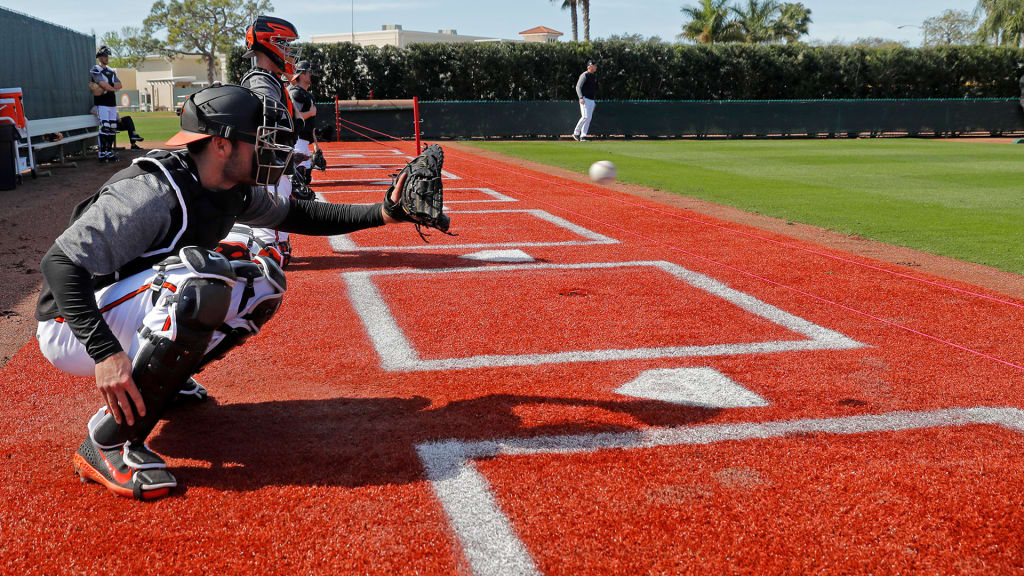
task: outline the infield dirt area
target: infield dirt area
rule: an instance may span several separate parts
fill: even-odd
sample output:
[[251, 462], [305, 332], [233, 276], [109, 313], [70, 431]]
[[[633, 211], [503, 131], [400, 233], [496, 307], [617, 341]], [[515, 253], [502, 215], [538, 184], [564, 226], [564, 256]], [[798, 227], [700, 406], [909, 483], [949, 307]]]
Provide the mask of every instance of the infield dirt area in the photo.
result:
[[[649, 191], [594, 186], [571, 174], [518, 164], [446, 144], [445, 204], [456, 237], [433, 233], [426, 244], [405, 224], [330, 238], [297, 237], [284, 305], [263, 332], [198, 376], [214, 397], [205, 404], [171, 412], [148, 441], [166, 459], [181, 484], [172, 497], [146, 505], [116, 498], [72, 475], [70, 460], [99, 401], [91, 379], [66, 377], [47, 363], [29, 338], [37, 262], [64, 224], [71, 207], [108, 176], [66, 173], [19, 188], [6, 230], [29, 255], [2, 261], [4, 276], [19, 275], [21, 292], [4, 300], [3, 332], [21, 343], [0, 371], [5, 390], [0, 421], [0, 571], [7, 573], [152, 572], [362, 574], [928, 573], [1013, 574], [1024, 568], [1024, 464], [1024, 300], [1019, 277]], [[411, 145], [331, 144], [316, 190], [328, 202], [377, 202], [384, 179], [413, 152]]]

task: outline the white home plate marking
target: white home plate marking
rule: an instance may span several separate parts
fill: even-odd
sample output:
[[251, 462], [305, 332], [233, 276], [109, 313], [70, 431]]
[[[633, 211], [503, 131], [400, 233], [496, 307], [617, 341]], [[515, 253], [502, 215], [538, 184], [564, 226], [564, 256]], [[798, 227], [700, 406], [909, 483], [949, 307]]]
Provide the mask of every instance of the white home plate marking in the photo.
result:
[[710, 367], [696, 367], [692, 368], [664, 369], [647, 370], [636, 379], [616, 389], [616, 393], [627, 396], [661, 401], [674, 404], [687, 405], [709, 408], [731, 408], [762, 407], [770, 405], [767, 401], [757, 394], [739, 385], [724, 374]]
[[[529, 366], [543, 364], [618, 361], [624, 360], [681, 357], [702, 357], [818, 350], [845, 350], [861, 348], [865, 345], [837, 332], [813, 323], [777, 308], [704, 275], [667, 261], [634, 261], [572, 264], [535, 263], [490, 265], [481, 267], [399, 270], [374, 270], [341, 273], [353, 306], [361, 319], [386, 371], [418, 371], [468, 369], [503, 366]], [[495, 354], [452, 358], [422, 359], [404, 333], [374, 284], [374, 277], [390, 275], [443, 275], [480, 274], [510, 271], [533, 273], [545, 270], [591, 270], [646, 267], [660, 270], [684, 283], [727, 301], [748, 312], [803, 336], [807, 339], [621, 349], [580, 350], [547, 353]]]
[[483, 261], [498, 262], [533, 262], [534, 258], [521, 250], [515, 249], [510, 250], [486, 250], [460, 256], [460, 258]]
[[[524, 213], [576, 234], [585, 240], [579, 240], [544, 242], [517, 242], [448, 244], [439, 247], [448, 249], [459, 248], [504, 248], [554, 246], [574, 246], [604, 244], [618, 244], [619, 241], [590, 230], [543, 210], [535, 209], [506, 209], [502, 210], [467, 210], [445, 211], [449, 214], [489, 214]], [[400, 246], [359, 246], [347, 235], [329, 236], [329, 241], [333, 249], [338, 252], [357, 251], [410, 250], [432, 250], [440, 248], [433, 244], [427, 244]]]
[[416, 448], [432, 488], [447, 516], [473, 574], [479, 576], [541, 573], [526, 546], [516, 534], [511, 522], [500, 508], [487, 480], [474, 465], [474, 460], [505, 455], [578, 454], [617, 449], [624, 450], [647, 449], [666, 446], [705, 445], [721, 442], [780, 438], [797, 434], [818, 433], [840, 435], [879, 433], [974, 425], [995, 425], [1016, 431], [1024, 431], [1024, 411], [1014, 408], [977, 407], [915, 412], [897, 412], [833, 418], [741, 423], [715, 424], [634, 430], [626, 432], [469, 441], [451, 440], [420, 444]]

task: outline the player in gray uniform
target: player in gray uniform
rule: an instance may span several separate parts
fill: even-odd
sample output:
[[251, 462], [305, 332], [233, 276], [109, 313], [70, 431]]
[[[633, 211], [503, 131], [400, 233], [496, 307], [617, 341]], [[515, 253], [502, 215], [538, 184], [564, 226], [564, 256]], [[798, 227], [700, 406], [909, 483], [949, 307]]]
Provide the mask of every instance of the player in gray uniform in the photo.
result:
[[115, 92], [121, 89], [122, 85], [115, 71], [107, 65], [112, 51], [106, 46], [101, 46], [96, 53], [97, 64], [90, 69], [90, 79], [101, 87], [104, 92], [99, 95], [94, 95], [94, 103], [100, 123], [100, 129], [98, 137], [98, 158], [100, 162], [117, 161], [118, 157], [114, 150], [116, 138], [118, 118]]
[[[301, 123], [295, 119], [294, 108], [286, 90], [281, 75], [293, 73], [296, 60], [301, 50], [291, 45], [298, 37], [295, 27], [285, 20], [261, 15], [247, 28], [245, 41], [247, 50], [243, 57], [252, 58], [252, 68], [243, 76], [240, 85], [279, 103], [299, 131]], [[263, 246], [262, 251], [275, 257], [283, 268], [291, 259], [292, 249], [288, 233], [274, 229], [255, 227], [237, 227], [223, 240], [228, 244], [246, 244]], [[289, 176], [293, 171], [293, 165], [285, 169], [285, 176], [270, 184], [269, 189], [282, 198], [291, 197], [292, 183]], [[294, 145], [297, 134], [292, 133], [290, 144]]]
[[578, 141], [586, 141], [593, 115], [598, 85], [596, 73], [597, 69], [597, 65], [593, 62], [588, 62], [587, 71], [581, 74], [576, 84], [576, 90], [579, 100], [581, 117], [576, 126], [573, 133], [573, 138]]
[[[269, 257], [230, 262], [212, 250], [236, 221], [315, 235], [336, 235], [395, 222], [382, 205], [348, 205], [285, 199], [268, 194], [264, 185], [279, 178], [293, 151], [278, 140], [289, 140], [291, 127], [277, 102], [238, 86], [221, 86], [204, 89], [188, 98], [181, 116], [182, 131], [167, 143], [187, 145], [187, 150], [154, 151], [113, 176], [98, 192], [75, 208], [70, 226], [59, 236], [42, 260], [44, 282], [36, 312], [38, 341], [43, 355], [60, 370], [76, 375], [93, 375], [105, 403], [88, 422], [88, 433], [74, 457], [74, 467], [83, 480], [94, 480], [118, 495], [152, 500], [166, 495], [178, 483], [161, 458], [144, 443], [155, 424], [193, 373], [227, 353], [263, 327], [277, 311], [286, 288], [285, 276]], [[400, 196], [404, 181], [400, 177], [392, 197]]]

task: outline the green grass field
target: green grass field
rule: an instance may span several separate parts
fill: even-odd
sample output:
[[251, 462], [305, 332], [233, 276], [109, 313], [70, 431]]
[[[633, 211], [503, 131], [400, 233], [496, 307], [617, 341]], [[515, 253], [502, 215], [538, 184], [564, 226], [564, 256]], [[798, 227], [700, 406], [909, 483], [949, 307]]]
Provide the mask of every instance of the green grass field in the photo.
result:
[[528, 142], [473, 142], [472, 146], [585, 173], [593, 161], [610, 160], [618, 166], [619, 180], [763, 214], [986, 265], [1020, 274], [1024, 273], [1024, 145], [898, 139], [877, 140], [706, 141]]
[[[127, 112], [126, 115], [130, 115], [135, 123], [137, 132], [149, 142], [163, 143], [178, 131], [180, 125], [179, 117], [172, 111], [168, 112]], [[128, 132], [118, 132], [117, 142], [119, 146], [128, 144]]]

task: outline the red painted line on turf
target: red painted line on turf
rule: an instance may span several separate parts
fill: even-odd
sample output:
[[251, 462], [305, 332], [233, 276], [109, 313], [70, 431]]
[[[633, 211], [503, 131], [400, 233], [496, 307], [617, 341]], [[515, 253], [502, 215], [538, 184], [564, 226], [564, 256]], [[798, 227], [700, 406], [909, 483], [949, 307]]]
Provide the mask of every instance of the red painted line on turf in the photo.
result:
[[[720, 266], [767, 283], [840, 308], [888, 325], [932, 340], [940, 343], [1019, 370], [1024, 372], [1024, 365], [1020, 365], [953, 342], [874, 315], [765, 277], [667, 243], [660, 239], [618, 226], [596, 218], [591, 217], [556, 204], [533, 197], [527, 196], [532, 200], [590, 221], [604, 225], [623, 233], [628, 234], [659, 245], [671, 250]], [[535, 177], [517, 170], [517, 175], [554, 184], [556, 182]], [[474, 161], [490, 167], [501, 163], [489, 161]], [[481, 177], [476, 178], [493, 186], [500, 186], [494, 182]], [[578, 187], [569, 187], [590, 194], [586, 190]], [[725, 227], [726, 230], [732, 231], [732, 228]], [[981, 296], [969, 291], [964, 292]], [[941, 288], [946, 285], [938, 284]]]
[[513, 172], [518, 176], [556, 185], [644, 210], [724, 230], [735, 234], [749, 237], [870, 269], [981, 298], [1023, 309], [1024, 304], [983, 294], [973, 291], [922, 278], [818, 250], [778, 240], [700, 219], [630, 201], [624, 198], [603, 194], [571, 184], [535, 176], [506, 166], [502, 163], [493, 163], [472, 159], [472, 154], [466, 152], [472, 162], [489, 167], [497, 167], [502, 170]]

